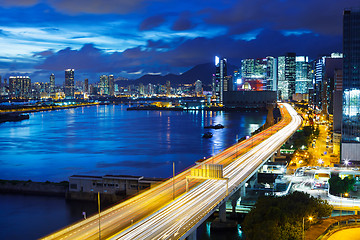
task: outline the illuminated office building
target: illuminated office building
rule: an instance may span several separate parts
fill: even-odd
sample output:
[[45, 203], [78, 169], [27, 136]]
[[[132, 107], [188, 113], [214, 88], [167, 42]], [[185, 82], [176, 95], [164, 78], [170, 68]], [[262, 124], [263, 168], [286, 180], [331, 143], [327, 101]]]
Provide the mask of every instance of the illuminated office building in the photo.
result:
[[243, 59], [241, 62], [241, 70], [242, 78], [252, 78], [252, 77], [254, 73], [255, 67], [255, 63], [254, 59]]
[[88, 93], [89, 92], [89, 88], [88, 79], [85, 79], [84, 82], [84, 92]]
[[216, 98], [217, 102], [221, 104], [223, 103], [224, 81], [226, 80], [225, 78], [227, 75], [227, 61], [225, 58], [221, 58], [221, 59], [217, 56], [216, 55], [215, 60], [216, 72], [213, 78], [213, 94]]
[[312, 87], [311, 66], [308, 61], [308, 57], [306, 56], [296, 56], [296, 72], [295, 91], [297, 93], [304, 94], [308, 94], [310, 88], [312, 88]]
[[197, 80], [195, 83], [195, 92], [196, 96], [200, 96], [203, 95], [203, 89], [201, 80]]
[[295, 53], [288, 53], [284, 56], [279, 56], [278, 59], [278, 85], [279, 99], [284, 100], [291, 100], [293, 95], [295, 92], [296, 67], [295, 61], [296, 55]]
[[69, 69], [65, 70], [65, 97], [68, 98], [74, 98], [74, 69]]
[[341, 156], [341, 160], [360, 161], [360, 9], [345, 9], [343, 16], [343, 102], [342, 125], [342, 135]]
[[266, 74], [266, 90], [273, 91], [277, 91], [277, 59], [273, 57], [269, 56], [267, 57]]
[[115, 94], [114, 79], [114, 75], [109, 75], [108, 80], [109, 78], [109, 94], [110, 96], [114, 96]]
[[55, 75], [52, 73], [50, 76], [50, 93], [53, 94], [55, 93]]
[[101, 75], [100, 78], [99, 88], [100, 90], [100, 95], [109, 95], [109, 80], [107, 75]]

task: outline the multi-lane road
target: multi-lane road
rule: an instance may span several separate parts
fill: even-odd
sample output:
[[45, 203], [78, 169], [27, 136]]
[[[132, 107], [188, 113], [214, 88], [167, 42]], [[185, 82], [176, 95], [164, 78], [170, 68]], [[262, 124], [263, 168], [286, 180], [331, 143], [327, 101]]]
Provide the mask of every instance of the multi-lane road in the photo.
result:
[[[99, 239], [99, 218], [101, 239], [177, 239], [182, 236], [215, 207], [226, 197], [226, 182], [222, 180], [197, 180], [190, 183], [190, 191], [186, 193], [186, 176], [190, 176], [190, 170], [186, 170], [169, 180], [105, 211], [101, 212], [100, 217], [96, 215], [61, 230], [42, 239]], [[203, 162], [204, 163], [224, 164], [224, 177], [229, 178], [228, 187], [230, 192], [251, 175], [263, 161], [269, 158], [301, 125], [301, 118], [289, 104], [281, 104], [282, 120], [277, 124], [267, 129], [245, 141], [238, 143]], [[175, 189], [175, 200], [173, 200], [173, 189]], [[201, 168], [198, 164], [194, 167]]]

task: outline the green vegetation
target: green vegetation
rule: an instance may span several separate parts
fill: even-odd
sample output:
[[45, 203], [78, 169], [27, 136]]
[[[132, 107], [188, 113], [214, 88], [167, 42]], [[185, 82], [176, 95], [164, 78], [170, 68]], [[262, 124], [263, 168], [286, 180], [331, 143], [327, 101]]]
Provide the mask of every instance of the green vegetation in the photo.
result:
[[295, 132], [291, 139], [292, 139], [292, 144], [285, 145], [281, 148], [291, 149], [291, 145], [293, 146], [292, 149], [296, 150], [301, 148], [304, 144], [304, 146], [309, 146], [314, 138], [319, 136], [319, 128], [315, 128], [312, 126], [306, 126], [296, 132]]
[[350, 178], [346, 177], [343, 179], [342, 179], [337, 175], [333, 175], [329, 180], [329, 188], [330, 186], [329, 192], [334, 195], [338, 195], [346, 193], [348, 193], [353, 190], [354, 185], [356, 181], [355, 180], [354, 178]]
[[[325, 201], [312, 197], [308, 194], [300, 192], [295, 192], [289, 195], [281, 197], [265, 197], [258, 200], [255, 206], [245, 218], [243, 225], [244, 232], [247, 239], [254, 240], [262, 239], [272, 240], [276, 240], [280, 239], [285, 240], [293, 240], [302, 239], [302, 230], [303, 218], [307, 219], [310, 215], [313, 218], [312, 223], [313, 223], [324, 217], [330, 216], [333, 208]], [[305, 229], [310, 226], [309, 220], [305, 220]]]

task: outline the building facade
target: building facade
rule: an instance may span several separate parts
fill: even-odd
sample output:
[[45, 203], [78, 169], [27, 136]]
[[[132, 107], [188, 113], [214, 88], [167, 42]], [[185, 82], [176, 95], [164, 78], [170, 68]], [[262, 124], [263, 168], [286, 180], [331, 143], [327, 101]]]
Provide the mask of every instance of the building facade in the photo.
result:
[[9, 93], [11, 98], [24, 98], [22, 99], [30, 98], [31, 96], [31, 81], [30, 77], [26, 76], [10, 76], [9, 79]]
[[55, 93], [55, 75], [52, 73], [50, 76], [50, 83], [49, 81], [50, 85], [50, 94], [52, 97]]
[[341, 158], [342, 161], [348, 160], [349, 161], [360, 161], [360, 9], [345, 9], [343, 16], [343, 73], [343, 96], [342, 129], [342, 135]]
[[296, 76], [295, 89], [295, 93], [304, 94], [308, 94], [310, 88], [312, 88], [312, 87], [311, 64], [309, 63], [308, 58], [307, 56], [296, 56]]
[[227, 75], [227, 60], [224, 58], [220, 58], [216, 56], [215, 58], [215, 62], [216, 70], [215, 74], [213, 78], [213, 87], [212, 85], [213, 92], [213, 96], [217, 97], [216, 98], [217, 103], [222, 104], [223, 104], [223, 100], [224, 84], [225, 78]]
[[266, 78], [266, 90], [271, 91], [277, 91], [277, 59], [273, 57], [269, 56], [267, 58]]
[[118, 175], [92, 176], [77, 175], [69, 176], [69, 191], [72, 192], [97, 193], [98, 192], [108, 194], [112, 194], [125, 196], [134, 195], [140, 191], [151, 187], [163, 180], [164, 179], [146, 178], [140, 176]]
[[65, 97], [68, 98], [74, 98], [74, 92], [75, 94], [74, 87], [74, 69], [69, 69], [65, 70], [65, 88], [64, 93], [65, 91]]

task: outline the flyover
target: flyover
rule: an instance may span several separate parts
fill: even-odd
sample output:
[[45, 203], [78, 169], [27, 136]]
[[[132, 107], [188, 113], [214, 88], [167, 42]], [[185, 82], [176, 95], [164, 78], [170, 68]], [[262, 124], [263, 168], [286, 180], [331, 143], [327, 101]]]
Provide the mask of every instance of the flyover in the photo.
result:
[[261, 165], [275, 153], [301, 125], [302, 119], [289, 104], [280, 104], [282, 119], [279, 123], [253, 136], [247, 140], [236, 144], [192, 168], [201, 168], [201, 164], [220, 164], [224, 166], [223, 175], [229, 181], [217, 180], [194, 180], [189, 183], [190, 192], [186, 192], [186, 177], [190, 175], [190, 169], [186, 170], [172, 178], [130, 199], [104, 211], [85, 220], [81, 221], [43, 238], [44, 239], [100, 239], [155, 239], [184, 239], [194, 232], [199, 225], [218, 208], [222, 208], [231, 195], [239, 190]]

